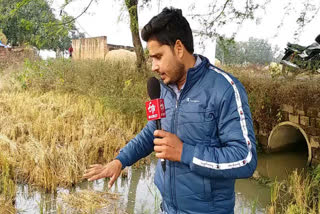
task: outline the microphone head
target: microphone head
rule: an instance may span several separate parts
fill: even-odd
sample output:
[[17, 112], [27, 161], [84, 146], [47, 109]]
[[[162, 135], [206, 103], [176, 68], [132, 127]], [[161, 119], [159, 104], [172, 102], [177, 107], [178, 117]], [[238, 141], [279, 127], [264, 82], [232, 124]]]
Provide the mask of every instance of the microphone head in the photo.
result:
[[147, 88], [149, 96], [151, 100], [160, 98], [160, 83], [158, 79], [154, 77], [153, 77], [149, 78], [149, 79], [147, 83]]

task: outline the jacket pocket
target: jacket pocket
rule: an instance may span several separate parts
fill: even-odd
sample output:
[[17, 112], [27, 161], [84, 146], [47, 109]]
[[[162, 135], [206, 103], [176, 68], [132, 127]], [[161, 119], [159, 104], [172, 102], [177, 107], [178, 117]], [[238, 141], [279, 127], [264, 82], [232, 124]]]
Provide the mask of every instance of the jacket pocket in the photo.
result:
[[184, 112], [179, 121], [179, 126], [181, 127], [178, 131], [179, 136], [198, 141], [210, 141], [212, 137], [216, 134], [217, 130], [217, 125], [215, 117], [213, 111], [210, 111], [206, 112], [188, 113]]
[[[209, 108], [207, 108], [200, 103], [191, 103], [186, 102], [181, 105], [181, 106], [179, 114], [178, 122], [180, 126], [183, 126], [184, 130], [185, 128], [187, 133], [192, 139], [205, 140], [209, 140], [209, 139], [216, 128], [216, 119], [215, 114], [213, 109]], [[203, 139], [205, 135], [206, 139]]]

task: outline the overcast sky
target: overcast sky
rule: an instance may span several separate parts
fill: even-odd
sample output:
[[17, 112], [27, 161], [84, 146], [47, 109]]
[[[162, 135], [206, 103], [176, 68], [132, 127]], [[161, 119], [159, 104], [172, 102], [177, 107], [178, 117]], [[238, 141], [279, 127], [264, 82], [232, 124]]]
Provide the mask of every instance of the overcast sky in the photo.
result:
[[[112, 44], [127, 45], [132, 46], [132, 42], [131, 33], [129, 27], [129, 22], [127, 13], [123, 5], [124, 0], [98, 0], [94, 1], [86, 13], [76, 20], [76, 25], [81, 31], [86, 33], [86, 37], [107, 36], [107, 42]], [[298, 9], [304, 2], [300, 0], [271, 0], [271, 4], [267, 7], [265, 12], [260, 11], [257, 15], [262, 17], [259, 25], [251, 21], [246, 21], [239, 30], [236, 37], [237, 41], [245, 41], [252, 37], [266, 39], [273, 45], [277, 45], [282, 49], [285, 47], [287, 42], [294, 42], [294, 32], [297, 27], [295, 22], [298, 14], [293, 13], [284, 15], [284, 7], [288, 1], [291, 1]], [[155, 2], [151, 7], [139, 9], [139, 24], [141, 28], [155, 15], [165, 7], [170, 6], [181, 8], [184, 15], [197, 12], [200, 13], [205, 13], [207, 8], [205, 6], [209, 0], [198, 0], [195, 11], [189, 11], [190, 4], [196, 1], [186, 0], [164, 0]], [[314, 19], [305, 29], [299, 38], [300, 45], [307, 45], [312, 43], [314, 39], [320, 32], [319, 27], [320, 17], [318, 14]], [[91, 0], [75, 0], [64, 9], [68, 14], [75, 17], [79, 15]], [[201, 26], [189, 16], [186, 16], [193, 30], [200, 30]], [[234, 25], [230, 24], [222, 31], [229, 36], [237, 29]], [[53, 7], [57, 9], [56, 13], [65, 0], [53, 0]], [[195, 38], [195, 51], [199, 53], [203, 50], [197, 44], [198, 38]], [[207, 42], [206, 45], [207, 49], [206, 56], [214, 46]], [[284, 25], [279, 31], [277, 28], [284, 16]], [[274, 37], [277, 33], [278, 37]]]

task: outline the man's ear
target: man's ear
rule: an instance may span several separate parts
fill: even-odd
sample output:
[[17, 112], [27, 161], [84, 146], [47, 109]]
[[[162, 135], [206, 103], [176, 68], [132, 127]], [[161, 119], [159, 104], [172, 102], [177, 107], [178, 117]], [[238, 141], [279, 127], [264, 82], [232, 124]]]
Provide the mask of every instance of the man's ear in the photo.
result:
[[176, 40], [176, 42], [174, 48], [175, 55], [179, 57], [181, 59], [183, 58], [185, 50], [184, 46], [181, 41], [182, 40]]

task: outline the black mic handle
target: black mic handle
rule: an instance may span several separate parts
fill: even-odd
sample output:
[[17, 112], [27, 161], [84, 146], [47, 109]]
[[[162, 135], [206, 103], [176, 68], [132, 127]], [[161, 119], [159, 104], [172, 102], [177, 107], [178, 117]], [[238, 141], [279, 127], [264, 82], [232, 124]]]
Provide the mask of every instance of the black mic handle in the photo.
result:
[[[156, 121], [156, 128], [157, 130], [161, 130], [162, 129], [161, 126], [161, 120], [159, 119], [157, 120]], [[161, 163], [163, 171], [165, 172], [166, 170], [166, 160], [165, 159], [161, 159]]]
[[156, 128], [157, 130], [161, 130], [162, 129], [161, 126], [161, 120], [159, 119], [157, 120], [156, 121]]

